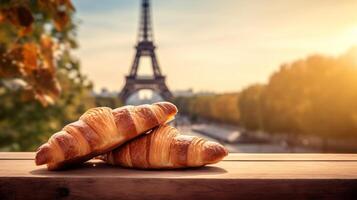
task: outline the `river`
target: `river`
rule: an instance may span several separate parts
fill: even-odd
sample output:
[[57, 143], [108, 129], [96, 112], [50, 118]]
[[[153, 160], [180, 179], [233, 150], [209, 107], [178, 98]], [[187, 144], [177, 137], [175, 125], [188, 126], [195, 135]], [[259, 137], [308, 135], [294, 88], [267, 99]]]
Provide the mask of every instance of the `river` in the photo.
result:
[[235, 153], [314, 153], [319, 152], [315, 149], [293, 145], [286, 142], [277, 142], [256, 138], [243, 134], [239, 127], [234, 127], [226, 125], [204, 122], [205, 123], [192, 124], [187, 118], [179, 115], [172, 125], [179, 129], [182, 134], [197, 136], [204, 138], [211, 141], [215, 141], [220, 143], [224, 145], [230, 152]]

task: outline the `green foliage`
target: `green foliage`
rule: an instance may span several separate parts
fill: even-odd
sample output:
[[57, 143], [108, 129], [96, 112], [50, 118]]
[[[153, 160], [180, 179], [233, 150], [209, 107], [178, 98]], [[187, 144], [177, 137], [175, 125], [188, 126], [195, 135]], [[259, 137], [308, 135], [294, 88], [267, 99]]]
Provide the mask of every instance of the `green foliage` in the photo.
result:
[[24, 96], [28, 99], [36, 99], [43, 105], [53, 104], [60, 94], [61, 88], [56, 77], [56, 72], [57, 66], [56, 57], [68, 49], [64, 45], [72, 45], [69, 48], [73, 47], [72, 31], [71, 30], [75, 28], [70, 18], [74, 8], [70, 0], [35, 1], [31, 0], [12, 0], [8, 1], [1, 1], [0, 8], [0, 79], [10, 82], [22, 82], [21, 90]]
[[258, 85], [252, 85], [245, 89], [240, 93], [239, 104], [241, 118], [240, 118], [242, 126], [246, 127], [247, 129], [254, 130], [258, 130], [263, 128], [262, 125], [262, 114], [261, 110], [262, 94], [264, 87], [263, 85], [256, 84]]
[[239, 124], [240, 114], [238, 107], [238, 103], [239, 95], [238, 93], [231, 93], [233, 94], [210, 95], [206, 95], [190, 97], [188, 98], [184, 97], [176, 98], [174, 103], [179, 107], [180, 113], [189, 114], [193, 120], [197, 119], [199, 117], [214, 121], [235, 124]]
[[82, 85], [74, 83], [74, 81], [68, 78], [68, 74], [61, 72], [58, 75], [64, 91], [61, 96], [55, 104], [44, 108], [38, 101], [34, 100], [24, 102], [21, 99], [21, 93], [18, 91], [10, 91], [4, 87], [0, 87], [0, 148], [4, 151], [34, 151], [42, 143], [46, 141], [54, 133], [61, 129], [64, 125], [69, 123], [78, 119], [79, 116], [89, 108], [94, 106], [94, 102], [90, 94], [90, 90]]
[[95, 100], [96, 106], [100, 107], [104, 107], [117, 108], [123, 106], [123, 104], [118, 97], [96, 97]]
[[[79, 62], [71, 55], [71, 50], [77, 47], [75, 38], [76, 34], [76, 26], [71, 16], [64, 16], [63, 13], [51, 13], [50, 9], [45, 11], [38, 9], [38, 2], [45, 3], [48, 8], [58, 1], [31, 1], [29, 8], [35, 18], [31, 28], [31, 33], [26, 33], [26, 36], [19, 38], [15, 28], [9, 24], [2, 24], [0, 27], [1, 46], [6, 48], [11, 47], [14, 43], [18, 44], [27, 43], [28, 41], [39, 46], [43, 34], [48, 35], [60, 47], [55, 51], [56, 55], [55, 63], [56, 69], [56, 78], [62, 87], [62, 92], [53, 105], [45, 107], [38, 100], [28, 97], [26, 92], [16, 84], [16, 79], [0, 78], [0, 150], [5, 151], [34, 151], [39, 145], [47, 140], [49, 136], [58, 131], [65, 125], [73, 121], [77, 120], [79, 116], [89, 108], [95, 106], [94, 100], [91, 96], [91, 84], [86, 77], [81, 74]], [[41, 76], [36, 76], [44, 88], [49, 83]], [[0, 4], [6, 7], [8, 4]], [[52, 23], [53, 19], [55, 22], [54, 26]], [[46, 59], [45, 55], [42, 59]], [[3, 67], [11, 67], [3, 65]]]
[[356, 136], [357, 126], [357, 49], [352, 49], [337, 58], [318, 55], [311, 56], [303, 60], [299, 60], [289, 64], [281, 66], [280, 70], [272, 75], [266, 86], [254, 86], [243, 90], [241, 94], [240, 105], [242, 124], [249, 129], [259, 129], [264, 130], [270, 133], [288, 133], [316, 135], [322, 137], [334, 137], [347, 138]]
[[315, 135], [321, 137], [349, 138], [356, 137], [357, 129], [357, 47], [338, 57], [331, 57], [319, 55], [311, 56], [303, 60], [299, 60], [289, 64], [282, 65], [279, 70], [271, 76], [269, 82], [265, 85], [253, 85], [243, 90], [238, 94], [231, 94], [189, 97], [181, 97], [174, 100], [180, 109], [180, 112], [188, 115], [195, 119], [200, 118], [204, 118], [224, 123], [239, 124], [250, 130], [262, 130], [272, 134], [281, 133]]
[[357, 123], [356, 119], [357, 113], [357, 52], [355, 48], [345, 54], [336, 58], [323, 56], [311, 56], [304, 60], [297, 61], [282, 67], [277, 73], [273, 74], [264, 92], [262, 99], [262, 111], [264, 114], [264, 128], [270, 132], [292, 132], [306, 134], [312, 134], [329, 137], [354, 137], [357, 130]]

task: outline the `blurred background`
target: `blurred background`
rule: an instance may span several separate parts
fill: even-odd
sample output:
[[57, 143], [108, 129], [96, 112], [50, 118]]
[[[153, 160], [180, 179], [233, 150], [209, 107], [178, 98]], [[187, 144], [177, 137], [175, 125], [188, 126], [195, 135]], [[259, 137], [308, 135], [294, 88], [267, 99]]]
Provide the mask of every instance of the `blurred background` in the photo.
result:
[[76, 120], [89, 108], [99, 106], [117, 107], [127, 104], [135, 105], [165, 100], [173, 102], [179, 107], [179, 114], [172, 124], [186, 134], [196, 135], [223, 143], [232, 152], [268, 153], [319, 152], [350, 153], [357, 151], [357, 0], [322, 0], [308, 1], [258, 0], [246, 1], [226, 0], [222, 1], [206, 0], [185, 1], [173, 0], [108, 0], [104, 1], [86, 0], [1, 0], [0, 5], [0, 151], [35, 151], [37, 147], [65, 125]]

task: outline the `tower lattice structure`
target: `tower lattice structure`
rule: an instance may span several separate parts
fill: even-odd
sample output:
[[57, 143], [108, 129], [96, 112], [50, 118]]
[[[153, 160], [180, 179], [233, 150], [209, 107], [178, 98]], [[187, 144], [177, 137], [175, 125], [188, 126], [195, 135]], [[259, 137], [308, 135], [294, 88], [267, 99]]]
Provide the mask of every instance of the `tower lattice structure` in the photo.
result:
[[[164, 100], [169, 100], [173, 97], [165, 82], [165, 77], [162, 73], [159, 66], [155, 52], [155, 46], [153, 40], [153, 33], [150, 14], [150, 4], [149, 0], [142, 0], [141, 7], [141, 13], [140, 24], [139, 29], [138, 42], [136, 46], [136, 52], [134, 60], [129, 73], [126, 77], [124, 86], [119, 96], [122, 101], [126, 102], [129, 97], [133, 94], [140, 90], [144, 89], [148, 89], [152, 90], [160, 95]], [[140, 59], [145, 56], [150, 57], [151, 61], [152, 70], [153, 72], [152, 76], [139, 76], [138, 71]]]

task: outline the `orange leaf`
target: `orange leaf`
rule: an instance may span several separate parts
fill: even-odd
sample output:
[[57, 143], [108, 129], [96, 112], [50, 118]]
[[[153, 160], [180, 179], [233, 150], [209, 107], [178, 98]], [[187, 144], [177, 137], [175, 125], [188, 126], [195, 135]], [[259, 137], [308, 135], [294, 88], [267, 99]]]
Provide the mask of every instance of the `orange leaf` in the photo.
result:
[[32, 30], [31, 26], [34, 21], [34, 19], [30, 11], [27, 7], [21, 6], [15, 6], [17, 7], [12, 7], [8, 9], [5, 9], [1, 10], [0, 15], [0, 22], [8, 21], [15, 26], [20, 27], [19, 35], [22, 36], [32, 31]]
[[55, 27], [58, 31], [63, 31], [69, 20], [69, 18], [66, 12], [62, 11], [57, 11], [59, 12], [56, 12], [54, 19], [54, 23]]
[[32, 32], [32, 26], [28, 26], [30, 27], [21, 27], [23, 28], [19, 29], [18, 34], [20, 37], [24, 36], [29, 33]]
[[28, 74], [30, 73], [38, 67], [37, 62], [37, 55], [38, 49], [36, 45], [37, 44], [31, 43], [27, 43], [23, 45], [23, 58], [24, 69], [27, 73]]
[[0, 77], [3, 78], [11, 78], [19, 76], [21, 74], [19, 66], [13, 63], [11, 59], [10, 59], [8, 55], [0, 54]]
[[0, 10], [0, 23], [2, 23], [6, 21], [6, 16], [4, 12], [2, 11], [4, 10]]
[[44, 59], [44, 67], [48, 67], [51, 73], [54, 73], [55, 71], [55, 69], [53, 59], [53, 42], [51, 38], [47, 35], [42, 35], [41, 38], [41, 51], [43, 55]]
[[13, 48], [6, 54], [6, 57], [13, 62], [22, 62], [23, 58], [23, 47], [17, 44], [15, 44]]
[[74, 7], [72, 2], [70, 1], [72, 0], [66, 0], [66, 4], [67, 8], [68, 8], [73, 11], [75, 11], [75, 7]]
[[57, 80], [54, 76], [48, 69], [41, 68], [34, 71], [35, 84], [36, 89], [42, 91], [47, 94], [51, 96], [56, 98], [57, 97], [60, 95], [61, 89], [59, 84]]

